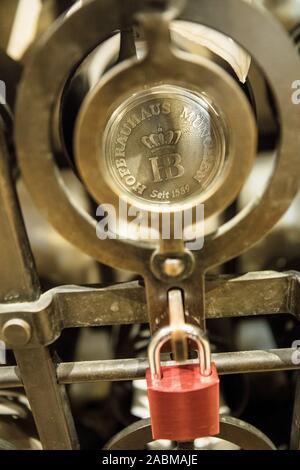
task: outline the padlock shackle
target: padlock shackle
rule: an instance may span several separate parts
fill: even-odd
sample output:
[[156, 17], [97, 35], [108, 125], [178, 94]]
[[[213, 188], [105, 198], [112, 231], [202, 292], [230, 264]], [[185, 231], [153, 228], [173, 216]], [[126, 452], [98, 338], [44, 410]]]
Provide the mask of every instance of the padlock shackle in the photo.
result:
[[[162, 375], [160, 361], [160, 352], [162, 347], [167, 341], [171, 339], [173, 333], [177, 332], [179, 328], [175, 325], [170, 325], [160, 329], [152, 338], [148, 347], [148, 357], [152, 378], [153, 380], [162, 378]], [[184, 324], [180, 326], [180, 331], [185, 333], [188, 337], [196, 343], [198, 348], [200, 360], [200, 374], [203, 376], [207, 376], [211, 375], [211, 356], [210, 345], [207, 339], [204, 338], [202, 330], [198, 327], [191, 324]]]

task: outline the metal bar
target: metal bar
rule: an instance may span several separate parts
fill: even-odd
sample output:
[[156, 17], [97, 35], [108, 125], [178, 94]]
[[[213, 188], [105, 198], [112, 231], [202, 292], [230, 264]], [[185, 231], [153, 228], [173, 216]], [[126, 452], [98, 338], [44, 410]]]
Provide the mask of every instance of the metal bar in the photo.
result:
[[236, 276], [228, 276], [208, 277], [206, 281], [206, 306], [207, 318], [241, 317], [245, 316], [268, 315], [283, 313], [291, 313], [300, 318], [298, 307], [298, 291], [296, 288], [299, 282], [299, 274], [295, 272], [280, 273], [272, 271], [264, 271], [260, 272], [254, 272]]
[[91, 326], [102, 326], [120, 324], [149, 323], [146, 304], [145, 291], [144, 287], [137, 282], [133, 282], [102, 288], [81, 288], [71, 287], [63, 288], [55, 294], [55, 302], [57, 303], [64, 328], [82, 327]]
[[[82, 383], [104, 381], [126, 381], [144, 379], [146, 370], [148, 366], [148, 362], [146, 358], [131, 359], [61, 363], [57, 367], [57, 375], [59, 383], [63, 384]], [[220, 375], [224, 375], [244, 373], [272, 372], [279, 371], [300, 369], [300, 364], [297, 365], [292, 359], [295, 349], [288, 348], [284, 349], [249, 351], [212, 354], [212, 359], [216, 364]], [[14, 388], [22, 386], [22, 383], [18, 369], [14, 367], [2, 367], [0, 370], [0, 388]], [[164, 365], [173, 363], [172, 362], [163, 362]], [[197, 361], [188, 361], [188, 363], [194, 363]]]
[[[295, 272], [279, 273], [271, 271], [250, 273], [234, 277], [228, 276], [209, 277], [206, 281], [206, 318], [210, 319], [230, 317], [236, 317], [290, 313], [300, 318], [298, 298], [300, 294], [298, 290], [299, 274]], [[57, 304], [61, 313], [61, 317], [64, 328], [92, 326], [100, 326], [118, 324], [149, 323], [144, 287], [137, 282], [116, 285], [106, 288], [79, 288], [74, 287], [58, 288], [54, 294]]]
[[14, 351], [19, 373], [22, 378], [27, 398], [28, 398], [42, 445], [44, 450], [69, 450], [78, 448], [78, 442], [74, 424], [67, 396], [63, 386], [58, 385], [53, 362], [47, 347], [42, 347], [31, 349], [19, 349]]
[[176, 328], [176, 331], [172, 333], [171, 338], [172, 349], [173, 355], [173, 359], [178, 362], [182, 362], [188, 359], [188, 344], [186, 334], [182, 331], [181, 326], [185, 324], [185, 313], [183, 299], [183, 295], [180, 289], [174, 289], [168, 292], [168, 296], [169, 318], [170, 326]]
[[65, 393], [64, 387], [58, 386], [54, 363], [49, 352], [48, 348], [43, 347], [31, 349], [14, 351], [17, 360], [19, 373], [22, 378], [27, 397], [30, 403], [37, 428], [44, 450], [69, 450], [78, 448], [78, 443], [72, 416], [69, 409], [68, 399]]
[[0, 117], [0, 254], [0, 300], [5, 307], [10, 308], [13, 303], [17, 304], [20, 309], [11, 310], [10, 326], [4, 325], [2, 331], [8, 331], [18, 367], [32, 411], [42, 444], [44, 449], [71, 449], [77, 447], [77, 440], [72, 416], [62, 387], [58, 385], [54, 365], [47, 348], [22, 349], [30, 335], [30, 325], [28, 328], [26, 341], [21, 345], [18, 334], [20, 325], [18, 318], [18, 313], [22, 308], [23, 303], [30, 304], [40, 297], [39, 283], [16, 194], [9, 164], [9, 154], [6, 139], [6, 134]]
[[[144, 379], [148, 363], [148, 359], [126, 359], [128, 360], [98, 361], [59, 364], [57, 372], [59, 382], [68, 383], [93, 382], [98, 380], [107, 381], [133, 380]], [[219, 374], [223, 375], [228, 374], [275, 371], [299, 369], [300, 365], [295, 365], [292, 361], [292, 354], [295, 349], [277, 349], [275, 350], [235, 352], [212, 354], [212, 360], [216, 362]], [[187, 361], [191, 363], [195, 363], [198, 361]], [[172, 362], [167, 362], [167, 364], [172, 364]]]
[[4, 303], [31, 301], [36, 300], [40, 294], [38, 279], [34, 268], [34, 264], [26, 234], [14, 187], [9, 164], [9, 160], [10, 156], [8, 152], [6, 141], [4, 126], [0, 115], [0, 274], [1, 278], [0, 289], [0, 301]]
[[[28, 322], [33, 327], [33, 333], [39, 332], [39, 339], [38, 344], [51, 344], [56, 340], [62, 329], [66, 328], [145, 323], [149, 321], [144, 287], [140, 282], [133, 282], [104, 287], [61, 286], [42, 294], [35, 302], [0, 303], [0, 327], [17, 313], [18, 317]], [[236, 276], [221, 276], [209, 277], [206, 282], [206, 317], [209, 319], [277, 314], [286, 313], [295, 315], [300, 321], [299, 300], [300, 296], [299, 283], [299, 273], [295, 272], [280, 273], [267, 271]]]
[[296, 383], [294, 403], [293, 416], [292, 420], [291, 435], [290, 449], [293, 450], [300, 450], [300, 371], [298, 371], [296, 377]]

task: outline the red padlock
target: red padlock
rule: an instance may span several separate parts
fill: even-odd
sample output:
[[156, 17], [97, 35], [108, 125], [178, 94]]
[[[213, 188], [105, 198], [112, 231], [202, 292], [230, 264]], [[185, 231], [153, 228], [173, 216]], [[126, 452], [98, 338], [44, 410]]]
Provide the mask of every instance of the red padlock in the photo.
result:
[[179, 328], [191, 339], [196, 343], [199, 351], [200, 364], [160, 366], [160, 350], [164, 343], [169, 340], [174, 332], [178, 331], [178, 327], [168, 326], [161, 329], [153, 337], [149, 346], [148, 353], [150, 367], [146, 373], [153, 440], [164, 439], [178, 441], [191, 441], [201, 437], [212, 436], [219, 434], [219, 380], [215, 364], [211, 363], [209, 342], [204, 338], [200, 329], [196, 326], [184, 324]]

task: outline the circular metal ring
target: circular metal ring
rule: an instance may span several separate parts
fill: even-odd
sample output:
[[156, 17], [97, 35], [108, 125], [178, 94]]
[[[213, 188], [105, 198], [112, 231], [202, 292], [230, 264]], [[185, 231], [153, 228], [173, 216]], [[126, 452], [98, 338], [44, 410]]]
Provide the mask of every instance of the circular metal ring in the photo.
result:
[[[132, 60], [112, 70], [86, 98], [78, 118], [75, 135], [75, 149], [77, 164], [82, 177], [92, 195], [100, 203], [111, 203], [115, 208], [119, 206], [119, 197], [134, 206], [145, 210], [162, 212], [181, 211], [201, 203], [205, 204], [205, 217], [209, 217], [227, 207], [235, 199], [249, 174], [256, 151], [256, 132], [254, 120], [249, 103], [235, 80], [220, 67], [204, 58], [194, 58], [181, 52], [172, 52], [168, 47], [164, 47], [155, 54], [153, 50], [143, 61], [137, 62]], [[168, 84], [177, 98], [185, 90], [193, 90], [208, 98], [221, 112], [230, 134], [228, 148], [230, 155], [224, 169], [216, 180], [210, 191], [201, 190], [199, 194], [184, 197], [177, 202], [172, 203], [170, 199], [165, 203], [154, 200], [152, 205], [149, 197], [145, 201], [144, 196], [130, 195], [125, 189], [121, 190], [114, 184], [110, 167], [112, 162], [116, 172], [125, 170], [130, 183], [130, 188], [138, 183], [139, 175], [128, 174], [128, 156], [118, 148], [114, 160], [107, 162], [104, 145], [107, 126], [111, 116], [119, 112], [119, 105], [127, 100], [136, 100], [135, 95], [139, 97], [141, 92], [153, 100], [159, 83]], [[138, 167], [138, 173], [151, 164], [146, 161], [145, 151], [141, 150], [140, 157], [129, 155]], [[164, 94], [170, 98], [165, 101], [173, 110], [175, 97], [171, 97], [172, 91]], [[139, 188], [151, 193], [152, 186], [146, 187], [151, 182], [146, 180], [143, 184], [139, 183]], [[155, 27], [161, 35], [156, 19], [152, 20], [153, 32], [149, 35], [153, 39]], [[191, 152], [189, 152], [185, 172], [192, 164]], [[144, 119], [131, 132], [143, 126], [149, 119]], [[156, 103], [162, 107], [164, 101], [157, 99]], [[121, 163], [125, 165], [127, 161], [127, 167], [118, 167]], [[161, 43], [165, 40], [163, 30]], [[192, 180], [201, 187], [195, 180], [196, 174]], [[170, 120], [172, 125], [173, 116], [171, 114]], [[143, 102], [146, 109], [146, 97]], [[178, 113], [184, 112], [184, 106]], [[153, 116], [155, 125], [157, 117]], [[199, 160], [199, 152], [195, 159]], [[153, 187], [161, 187], [161, 183]], [[160, 38], [154, 38], [158, 43]]]
[[[182, 207], [187, 205], [187, 198], [192, 206], [194, 200], [198, 204], [205, 202], [215, 191], [215, 185], [222, 186], [233, 154], [228, 151], [228, 130], [220, 112], [201, 94], [192, 93], [186, 89], [178, 86], [160, 85], [139, 92], [125, 100], [110, 117], [103, 136], [98, 139], [99, 149], [101, 149], [101, 139], [103, 144], [98, 161], [98, 167], [103, 175], [107, 174], [107, 182], [114, 192], [118, 191], [119, 197], [132, 197], [132, 179], [139, 182], [139, 190], [133, 196], [132, 204], [140, 203], [142, 209], [160, 212], [165, 211], [182, 211]], [[120, 161], [119, 154], [123, 157], [122, 165], [130, 163], [134, 171], [138, 170], [135, 176], [124, 176], [124, 166], [116, 167]], [[160, 165], [166, 161], [176, 164], [163, 171]], [[184, 199], [179, 189], [178, 186], [184, 189]], [[140, 181], [142, 175], [144, 180], [143, 185]], [[88, 162], [84, 161], [82, 165], [86, 166]]]
[[[107, 264], [147, 275], [149, 261], [152, 251], [150, 247], [138, 247], [120, 240], [98, 241], [95, 235], [95, 221], [76, 207], [64, 188], [53, 159], [50, 135], [52, 111], [69, 74], [83, 59], [86, 54], [93, 49], [113, 31], [132, 23], [134, 13], [140, 5], [122, 0], [91, 0], [84, 3], [81, 8], [64, 21], [59, 21], [40, 44], [25, 70], [19, 92], [16, 114], [16, 137], [17, 149], [23, 176], [36, 203], [45, 213], [52, 224], [66, 239], [97, 259]], [[299, 74], [298, 57], [285, 33], [274, 20], [252, 6], [238, 0], [189, 0], [180, 18], [187, 21], [198, 22], [228, 35], [248, 51], [263, 69], [272, 89], [281, 125], [281, 138], [277, 166], [261, 199], [226, 225], [213, 237], [206, 241], [205, 246], [197, 255], [200, 263], [206, 269], [213, 265], [220, 264], [237, 255], [254, 244], [277, 222], [287, 209], [298, 189], [300, 135], [297, 131], [300, 115], [300, 108], [291, 103], [291, 84]], [[270, 43], [281, 59], [276, 61], [270, 51]], [[99, 17], [106, 19], [99, 30]]]
[[[220, 433], [216, 437], [232, 443], [244, 450], [276, 450], [274, 444], [263, 433], [253, 426], [238, 419], [230, 417], [220, 417]], [[146, 419], [134, 423], [119, 433], [106, 445], [105, 450], [145, 450], [147, 445], [151, 442], [153, 442], [150, 419]]]

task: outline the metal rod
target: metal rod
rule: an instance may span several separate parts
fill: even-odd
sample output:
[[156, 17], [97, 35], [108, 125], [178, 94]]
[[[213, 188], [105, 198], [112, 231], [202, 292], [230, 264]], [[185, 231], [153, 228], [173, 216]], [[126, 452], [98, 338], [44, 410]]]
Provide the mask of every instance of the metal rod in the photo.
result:
[[0, 115], [0, 274], [1, 278], [0, 291], [0, 303], [35, 301], [40, 295], [39, 281], [34, 267], [34, 263], [23, 221], [11, 173], [11, 168], [9, 162], [10, 157], [6, 140], [4, 129], [4, 125]]
[[182, 331], [181, 326], [185, 324], [185, 316], [183, 299], [183, 295], [180, 289], [174, 289], [168, 292], [169, 321], [170, 325], [176, 329], [172, 334], [171, 337], [172, 350], [173, 354], [173, 359], [178, 362], [182, 362], [188, 360], [188, 346], [186, 334]]
[[[2, 331], [5, 340], [12, 346], [18, 366], [18, 371], [21, 375], [27, 397], [29, 401], [41, 442], [44, 449], [68, 449], [77, 448], [77, 439], [72, 416], [63, 388], [57, 382], [55, 367], [47, 347], [39, 347], [32, 349], [22, 349], [31, 338], [31, 328], [29, 324], [19, 319], [15, 320], [16, 313], [12, 313], [12, 318], [4, 324]], [[8, 147], [0, 115], [0, 275], [1, 279], [0, 290], [0, 302], [9, 308], [12, 302], [17, 302], [21, 304], [33, 302], [40, 297], [40, 287], [18, 201], [10, 169]]]
[[296, 375], [296, 384], [294, 401], [294, 405], [292, 423], [291, 431], [290, 450], [300, 450], [300, 371], [298, 371]]
[[[140, 379], [144, 379], [146, 370], [149, 365], [147, 359], [131, 359], [62, 363], [57, 366], [57, 375], [59, 383], [64, 384], [81, 383], [103, 381], [127, 381]], [[293, 348], [283, 349], [265, 350], [223, 353], [213, 354], [212, 359], [216, 364], [220, 375], [244, 373], [269, 372], [274, 371], [295, 370], [300, 369], [300, 365], [293, 363], [292, 357], [294, 350]], [[0, 389], [21, 387], [22, 383], [19, 377], [19, 372], [17, 367], [0, 367]], [[172, 364], [172, 362], [163, 362], [163, 365]], [[187, 361], [190, 363], [196, 363], [196, 361]]]
[[[68, 383], [91, 382], [101, 380], [111, 381], [143, 379], [149, 362], [145, 359], [126, 359], [128, 360], [104, 361], [97, 361], [59, 364], [58, 369], [58, 378], [61, 383]], [[212, 359], [217, 365], [218, 371], [220, 375], [231, 374], [286, 370], [299, 369], [300, 365], [295, 365], [292, 361], [292, 354], [295, 349], [277, 349], [275, 350], [235, 352], [213, 354]], [[197, 364], [198, 360], [188, 362]], [[172, 362], [166, 363], [171, 364]]]
[[31, 349], [14, 351], [20, 374], [24, 382], [24, 386], [32, 411], [34, 417], [41, 442], [44, 450], [70, 450], [79, 448], [74, 424], [67, 397], [64, 388], [57, 383], [56, 371], [51, 357], [48, 348], [42, 347]]

